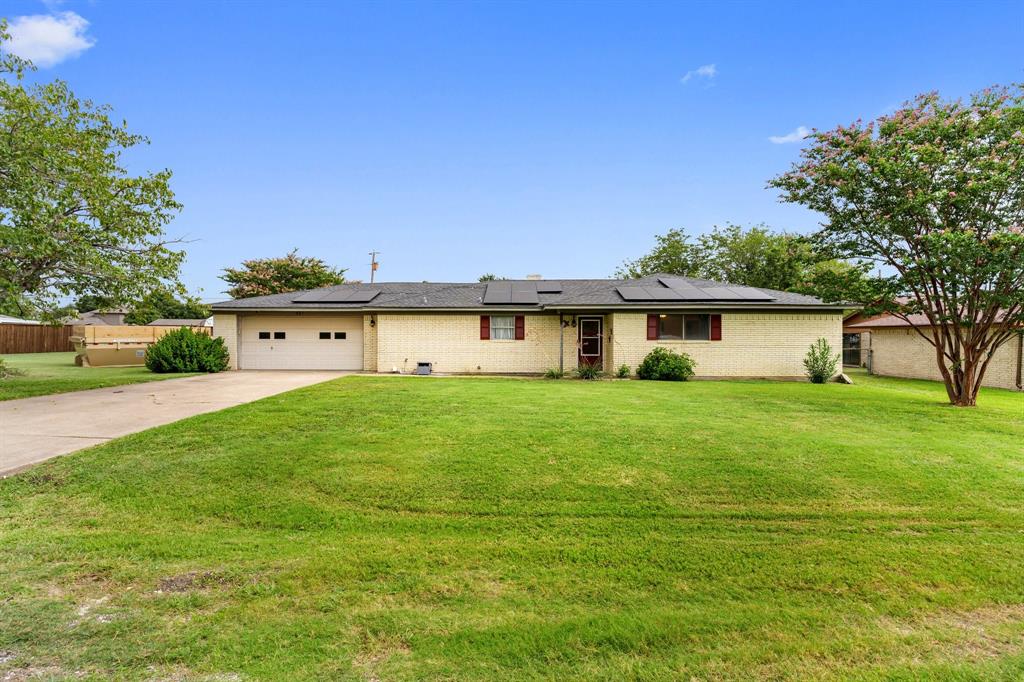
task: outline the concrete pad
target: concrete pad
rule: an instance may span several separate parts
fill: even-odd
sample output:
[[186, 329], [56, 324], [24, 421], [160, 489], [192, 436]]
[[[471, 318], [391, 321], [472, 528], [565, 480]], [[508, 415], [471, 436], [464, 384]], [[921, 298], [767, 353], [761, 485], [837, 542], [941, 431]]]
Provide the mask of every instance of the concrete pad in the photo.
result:
[[0, 477], [9, 475], [41, 461], [101, 443], [114, 438], [169, 423], [198, 414], [215, 411], [295, 389], [334, 379], [350, 373], [333, 371], [236, 371], [0, 402]]

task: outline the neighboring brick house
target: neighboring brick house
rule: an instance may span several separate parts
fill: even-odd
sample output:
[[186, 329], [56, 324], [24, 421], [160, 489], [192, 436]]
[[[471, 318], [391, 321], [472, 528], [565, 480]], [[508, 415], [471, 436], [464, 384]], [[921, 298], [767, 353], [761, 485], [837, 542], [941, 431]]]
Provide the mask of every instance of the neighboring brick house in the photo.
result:
[[[872, 373], [877, 375], [924, 379], [942, 381], [936, 359], [935, 347], [926, 340], [905, 320], [887, 314], [854, 323], [846, 322], [843, 332], [867, 334], [870, 359], [867, 363]], [[1018, 390], [1022, 390], [1022, 367], [1024, 363], [1024, 327], [1016, 336], [998, 349], [990, 362], [982, 381], [984, 386]], [[929, 334], [928, 319], [922, 314], [909, 317], [925, 334]]]
[[234, 300], [213, 304], [215, 334], [225, 339], [234, 369], [335, 369], [412, 373], [419, 363], [431, 363], [435, 373], [539, 374], [551, 368], [575, 369], [579, 363], [600, 364], [610, 371], [624, 364], [634, 370], [651, 349], [661, 346], [688, 353], [696, 362], [697, 377], [804, 377], [802, 362], [811, 344], [823, 336], [837, 351], [841, 345], [843, 308], [803, 295], [669, 276], [653, 276], [636, 280], [506, 280], [484, 283], [411, 283], [345, 284], [316, 290]]

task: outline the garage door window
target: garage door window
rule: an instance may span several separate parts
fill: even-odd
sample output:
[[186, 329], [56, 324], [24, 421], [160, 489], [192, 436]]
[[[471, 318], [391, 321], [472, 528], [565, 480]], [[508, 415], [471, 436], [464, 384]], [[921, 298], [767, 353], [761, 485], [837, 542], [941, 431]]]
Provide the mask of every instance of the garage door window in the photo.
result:
[[334, 339], [339, 340], [345, 340], [347, 336], [347, 332], [334, 332]]
[[271, 337], [270, 332], [266, 331], [260, 331], [262, 332], [258, 332], [258, 338], [261, 340], [269, 340]]
[[319, 339], [322, 340], [329, 340], [331, 337], [331, 332], [319, 332]]
[[286, 339], [286, 333], [282, 331], [275, 331], [273, 337], [276, 340], [281, 340]]

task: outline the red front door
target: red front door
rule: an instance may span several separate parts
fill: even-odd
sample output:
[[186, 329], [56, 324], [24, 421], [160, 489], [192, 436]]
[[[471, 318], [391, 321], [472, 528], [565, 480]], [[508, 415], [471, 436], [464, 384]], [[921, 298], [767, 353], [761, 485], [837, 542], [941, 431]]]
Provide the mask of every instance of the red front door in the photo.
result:
[[580, 317], [578, 321], [578, 332], [579, 336], [578, 349], [578, 361], [580, 365], [601, 365], [603, 354], [603, 317]]

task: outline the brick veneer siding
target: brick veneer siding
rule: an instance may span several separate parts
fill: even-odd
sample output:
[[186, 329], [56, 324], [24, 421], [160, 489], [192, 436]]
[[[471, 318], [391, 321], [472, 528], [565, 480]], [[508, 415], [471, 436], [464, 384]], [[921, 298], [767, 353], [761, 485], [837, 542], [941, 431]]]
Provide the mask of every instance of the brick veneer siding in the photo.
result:
[[238, 317], [234, 314], [226, 314], [218, 313], [213, 316], [214, 320], [214, 337], [222, 337], [229, 353], [229, 369], [238, 369]]
[[[937, 364], [934, 347], [912, 329], [873, 329], [871, 335], [872, 373], [885, 376], [926, 379], [938, 381], [942, 380]], [[1016, 389], [1016, 369], [1021, 340], [1019, 336], [1003, 344], [996, 352], [987, 369], [982, 382], [984, 386], [1011, 389]]]
[[[376, 369], [380, 372], [402, 371], [407, 373], [415, 370], [417, 362], [432, 362], [434, 372], [448, 373], [537, 374], [559, 366], [559, 318], [557, 314], [525, 314], [525, 338], [521, 340], [480, 340], [480, 314], [422, 313], [384, 313], [376, 315]], [[570, 370], [576, 367], [576, 328], [565, 329], [565, 369]]]
[[363, 371], [376, 372], [378, 368], [377, 360], [378, 346], [377, 342], [378, 338], [376, 322], [376, 315], [364, 315], [363, 322]]
[[837, 354], [842, 346], [842, 315], [838, 313], [739, 312], [722, 312], [722, 341], [654, 341], [646, 339], [646, 313], [614, 313], [610, 315], [612, 329], [612, 354], [616, 363], [629, 365], [633, 372], [651, 349], [660, 346], [690, 355], [696, 362], [696, 377], [768, 377], [791, 378], [805, 376], [802, 362], [811, 344], [819, 338], [826, 338]]

